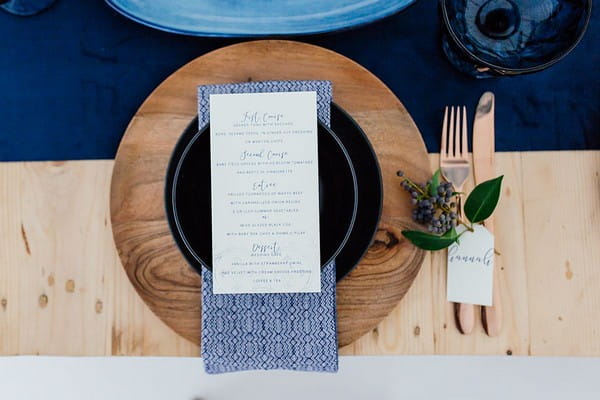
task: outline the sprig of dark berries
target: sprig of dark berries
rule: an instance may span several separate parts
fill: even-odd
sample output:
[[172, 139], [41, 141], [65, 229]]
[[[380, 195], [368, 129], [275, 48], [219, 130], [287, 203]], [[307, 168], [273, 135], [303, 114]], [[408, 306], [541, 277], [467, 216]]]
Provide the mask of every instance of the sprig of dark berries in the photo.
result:
[[[402, 171], [398, 171], [397, 175], [402, 178], [401, 186], [409, 193], [412, 205], [415, 207], [413, 211], [413, 219], [418, 223], [427, 226], [429, 233], [418, 230], [403, 230], [402, 234], [415, 246], [424, 250], [435, 251], [447, 248], [458, 241], [463, 234], [474, 231], [474, 224], [482, 224], [493, 212], [499, 201], [503, 176], [498, 177], [478, 184], [471, 192], [464, 202], [464, 215], [457, 216], [457, 205], [462, 199], [462, 193], [454, 192], [451, 183], [441, 180], [441, 173], [439, 169], [426, 184], [418, 184], [406, 177]], [[465, 228], [459, 233], [456, 228], [458, 224]]]
[[435, 234], [444, 234], [457, 226], [460, 222], [457, 212], [457, 205], [460, 194], [454, 191], [451, 183], [440, 180], [440, 176], [439, 171], [428, 181], [424, 184], [417, 184], [407, 177], [405, 177], [403, 171], [398, 171], [397, 175], [402, 178], [401, 187], [408, 192], [411, 197], [411, 204], [415, 207], [412, 213], [412, 216], [414, 221], [427, 227], [428, 231]]

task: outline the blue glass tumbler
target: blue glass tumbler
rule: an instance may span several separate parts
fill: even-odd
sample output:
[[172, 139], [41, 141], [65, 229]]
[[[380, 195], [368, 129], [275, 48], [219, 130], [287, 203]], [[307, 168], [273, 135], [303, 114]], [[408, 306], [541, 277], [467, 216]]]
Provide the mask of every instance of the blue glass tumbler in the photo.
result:
[[50, 7], [56, 0], [0, 0], [0, 8], [9, 13], [21, 16], [31, 16], [40, 13]]
[[506, 75], [515, 75], [534, 72], [547, 68], [566, 56], [579, 42], [583, 36], [590, 19], [592, 0], [440, 0], [440, 8], [443, 27], [442, 32], [442, 47], [449, 61], [459, 70], [474, 77], [481, 78]]

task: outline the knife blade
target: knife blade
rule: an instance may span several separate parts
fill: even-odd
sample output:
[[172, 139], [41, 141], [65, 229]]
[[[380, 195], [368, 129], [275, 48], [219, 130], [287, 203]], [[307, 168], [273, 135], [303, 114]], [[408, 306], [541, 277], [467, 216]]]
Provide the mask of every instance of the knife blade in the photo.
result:
[[[495, 133], [494, 122], [495, 98], [493, 92], [485, 92], [480, 99], [476, 111], [473, 128], [473, 160], [475, 183], [479, 184], [485, 181], [495, 178]], [[498, 265], [495, 261], [494, 270], [493, 289], [492, 306], [487, 306], [482, 309], [482, 320], [486, 333], [490, 336], [497, 336], [500, 332], [502, 325], [502, 312], [499, 281]], [[493, 215], [484, 222], [485, 227], [491, 232], [494, 233], [494, 226]]]

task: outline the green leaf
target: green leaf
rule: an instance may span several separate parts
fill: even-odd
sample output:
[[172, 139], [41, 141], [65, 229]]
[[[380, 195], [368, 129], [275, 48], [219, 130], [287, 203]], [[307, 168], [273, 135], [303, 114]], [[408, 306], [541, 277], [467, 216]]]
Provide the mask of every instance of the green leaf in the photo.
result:
[[433, 251], [440, 250], [446, 248], [456, 241], [458, 237], [455, 230], [451, 230], [440, 236], [430, 234], [420, 231], [402, 231], [402, 234], [413, 244], [421, 249]]
[[432, 197], [437, 195], [437, 191], [440, 183], [440, 175], [441, 173], [439, 168], [434, 174], [431, 180], [431, 184], [429, 186], [429, 192]]
[[441, 237], [446, 238], [451, 238], [458, 237], [457, 232], [455, 228], [451, 228], [451, 229], [445, 232]]
[[464, 211], [467, 218], [473, 223], [481, 222], [488, 218], [493, 212], [499, 200], [503, 176], [484, 182], [476, 186], [470, 194], [467, 199], [464, 206]]

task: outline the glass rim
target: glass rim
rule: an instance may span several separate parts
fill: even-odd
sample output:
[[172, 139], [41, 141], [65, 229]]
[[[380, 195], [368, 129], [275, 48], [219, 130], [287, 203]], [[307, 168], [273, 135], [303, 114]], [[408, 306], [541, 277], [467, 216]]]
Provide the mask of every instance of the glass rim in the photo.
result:
[[587, 0], [587, 16], [582, 31], [575, 41], [565, 50], [557, 56], [550, 60], [542, 64], [530, 67], [522, 68], [517, 68], [503, 67], [484, 60], [472, 53], [459, 39], [450, 22], [446, 7], [446, 0], [439, 0], [441, 4], [442, 17], [444, 25], [456, 45], [471, 58], [483, 67], [487, 67], [496, 72], [501, 73], [524, 73], [540, 71], [547, 68], [561, 60], [565, 57], [580, 43], [586, 32], [591, 19], [592, 7], [592, 0]]

